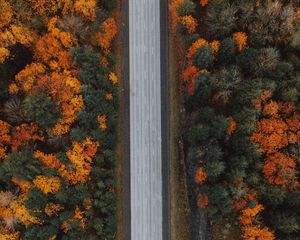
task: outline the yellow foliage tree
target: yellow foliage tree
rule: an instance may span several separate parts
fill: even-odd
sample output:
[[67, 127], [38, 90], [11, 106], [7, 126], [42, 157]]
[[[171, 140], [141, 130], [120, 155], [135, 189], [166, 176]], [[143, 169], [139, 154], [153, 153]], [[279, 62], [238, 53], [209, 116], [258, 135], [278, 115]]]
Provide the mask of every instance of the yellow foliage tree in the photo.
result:
[[4, 62], [6, 60], [10, 53], [8, 49], [1, 47], [0, 48], [0, 64]]
[[9, 1], [4, 0], [0, 0], [0, 29], [7, 25], [11, 22], [13, 15], [13, 11], [11, 6], [9, 2]]
[[44, 194], [52, 193], [53, 194], [59, 191], [61, 187], [61, 183], [59, 179], [60, 178], [54, 177], [38, 176], [34, 179], [33, 183], [36, 187], [40, 189]]
[[92, 159], [95, 155], [99, 147], [99, 143], [92, 140], [88, 138], [81, 143], [77, 142], [73, 142], [73, 148], [69, 150], [66, 154], [70, 162], [68, 165], [63, 164], [55, 155], [51, 154], [46, 154], [37, 150], [33, 155], [37, 158], [44, 164], [48, 167], [57, 169], [61, 176], [65, 179], [72, 184], [84, 183], [88, 181], [89, 179], [90, 172], [92, 168], [91, 163], [92, 165]]
[[5, 224], [8, 229], [14, 229], [14, 225], [18, 223], [24, 224], [26, 228], [27, 227], [31, 224], [38, 224], [42, 223], [42, 221], [36, 217], [32, 216], [27, 209], [24, 204], [27, 198], [26, 195], [23, 194], [17, 197], [11, 198], [10, 198], [8, 202], [4, 205], [0, 205], [0, 218]]
[[84, 16], [88, 19], [92, 21], [95, 21], [96, 19], [96, 13], [97, 1], [95, 0], [76, 0], [74, 6], [75, 11], [82, 14]]
[[116, 74], [114, 72], [110, 72], [109, 77], [109, 79], [113, 85], [114, 85], [118, 83], [118, 79]]
[[87, 219], [84, 215], [84, 212], [78, 207], [76, 207], [74, 216], [63, 223], [61, 227], [66, 234], [70, 229], [69, 224], [76, 221], [79, 221], [79, 224], [80, 228], [84, 229]]
[[62, 176], [66, 177], [70, 182], [74, 184], [81, 183], [85, 183], [89, 178], [90, 173], [92, 166], [91, 167], [92, 159], [97, 151], [99, 146], [98, 142], [94, 142], [90, 139], [88, 138], [81, 143], [77, 142], [73, 142], [73, 148], [66, 153], [67, 156], [71, 164], [72, 167], [73, 165], [73, 170], [67, 172], [67, 168], [66, 171], [62, 171]]
[[19, 240], [20, 238], [20, 232], [17, 231], [17, 232], [10, 231], [10, 230], [2, 226], [0, 226], [0, 240]]
[[117, 33], [117, 25], [114, 18], [107, 18], [101, 25], [101, 31], [102, 32], [98, 33], [98, 43], [100, 47], [109, 52], [112, 42], [115, 37]]

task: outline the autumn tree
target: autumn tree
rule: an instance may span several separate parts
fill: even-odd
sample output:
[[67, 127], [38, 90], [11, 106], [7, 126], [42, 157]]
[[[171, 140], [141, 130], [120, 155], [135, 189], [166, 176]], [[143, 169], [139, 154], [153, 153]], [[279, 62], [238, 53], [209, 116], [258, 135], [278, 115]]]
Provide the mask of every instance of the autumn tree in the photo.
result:
[[183, 16], [179, 18], [179, 22], [187, 29], [188, 34], [192, 34], [195, 33], [196, 29], [198, 24], [196, 19], [189, 15], [185, 16]]
[[115, 21], [114, 18], [109, 18], [102, 22], [102, 23], [100, 27], [101, 31], [98, 35], [98, 43], [100, 47], [107, 51], [109, 51], [112, 43], [112, 41], [115, 37], [117, 33], [117, 26]]
[[233, 38], [236, 42], [236, 44], [238, 48], [239, 51], [242, 51], [247, 45], [247, 37], [246, 33], [242, 32], [237, 32], [233, 34]]
[[264, 208], [261, 204], [255, 204], [257, 205], [253, 208], [246, 208], [240, 212], [242, 212], [242, 214], [240, 218], [240, 223], [242, 226], [243, 238], [246, 240], [256, 239], [261, 240], [275, 240], [275, 238], [274, 234], [269, 228], [260, 226], [257, 216]]
[[11, 137], [10, 133], [11, 125], [4, 121], [0, 120], [0, 159], [2, 159], [6, 157], [7, 156], [6, 152], [7, 148], [11, 141]]

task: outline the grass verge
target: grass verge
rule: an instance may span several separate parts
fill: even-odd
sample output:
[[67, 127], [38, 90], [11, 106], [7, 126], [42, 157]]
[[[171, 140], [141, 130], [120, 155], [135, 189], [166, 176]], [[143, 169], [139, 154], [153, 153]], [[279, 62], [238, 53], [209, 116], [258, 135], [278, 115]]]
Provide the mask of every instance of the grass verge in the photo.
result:
[[186, 173], [182, 144], [180, 138], [181, 121], [180, 114], [181, 116], [180, 109], [182, 109], [182, 103], [178, 83], [178, 76], [176, 43], [174, 38], [171, 35], [169, 39], [170, 52], [169, 50], [170, 72], [170, 112], [170, 146], [170, 179], [171, 217], [171, 240], [186, 240], [190, 239], [190, 232], [191, 227], [190, 220], [191, 213], [188, 198], [188, 192], [186, 180]]

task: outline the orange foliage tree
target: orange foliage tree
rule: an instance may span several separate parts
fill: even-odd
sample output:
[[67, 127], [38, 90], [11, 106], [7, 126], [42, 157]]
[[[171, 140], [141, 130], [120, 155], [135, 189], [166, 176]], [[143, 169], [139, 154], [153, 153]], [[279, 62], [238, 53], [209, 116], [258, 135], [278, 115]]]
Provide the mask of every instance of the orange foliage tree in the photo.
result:
[[254, 208], [247, 208], [241, 211], [242, 214], [239, 220], [240, 220], [241, 227], [242, 231], [242, 235], [245, 240], [275, 240], [275, 236], [273, 232], [268, 228], [266, 227], [261, 227], [260, 224], [259, 220], [257, 216], [264, 208], [261, 204], [257, 204]]
[[241, 51], [246, 48], [247, 44], [247, 37], [246, 33], [242, 32], [237, 32], [233, 34], [233, 38], [235, 41], [237, 45], [239, 51]]
[[39, 132], [37, 125], [33, 123], [29, 124], [21, 124], [21, 125], [14, 128], [7, 123], [3, 121], [0, 120], [0, 160], [2, 157], [2, 159], [6, 157], [6, 149], [7, 149], [9, 145], [13, 151], [17, 150], [20, 146], [29, 142], [30, 141], [40, 140], [44, 140], [44, 138], [41, 132]]
[[0, 159], [2, 159], [6, 157], [6, 154], [7, 146], [11, 141], [11, 137], [9, 133], [11, 126], [11, 125], [4, 121], [0, 120]]
[[295, 157], [281, 153], [282, 152], [276, 152], [275, 154], [271, 155], [268, 156], [265, 161], [263, 168], [263, 172], [266, 178], [270, 184], [273, 184], [285, 187], [285, 188], [294, 189], [298, 187], [299, 187], [299, 183], [297, 179], [297, 174], [298, 174], [297, 170], [296, 161]]
[[203, 7], [207, 5], [208, 4], [208, 0], [200, 0], [200, 5]]
[[101, 131], [105, 131], [107, 128], [106, 119], [106, 115], [99, 115], [97, 118], [97, 119], [99, 123], [99, 128]]
[[113, 85], [114, 85], [118, 83], [118, 77], [117, 76], [114, 72], [110, 72], [109, 77], [109, 79]]
[[208, 41], [203, 38], [200, 38], [196, 40], [191, 46], [188, 50], [187, 53], [187, 57], [191, 62], [191, 60], [193, 56], [197, 51], [197, 50], [203, 46], [208, 45]]
[[202, 183], [206, 180], [207, 176], [207, 175], [203, 168], [201, 167], [197, 169], [195, 176], [195, 181], [197, 184], [201, 184]]
[[96, 13], [97, 1], [95, 0], [76, 0], [74, 6], [75, 11], [81, 14], [87, 18], [88, 19], [92, 21], [96, 20]]
[[295, 112], [295, 107], [291, 104], [285, 104], [281, 102], [275, 102], [271, 101], [264, 106], [263, 112], [264, 116], [270, 116], [270, 118], [263, 118], [258, 122], [256, 132], [250, 137], [253, 142], [259, 143], [260, 147], [260, 151], [267, 154], [272, 154], [285, 147], [290, 143], [293, 144], [299, 142], [300, 130], [300, 115]]
[[228, 128], [227, 131], [227, 135], [230, 136], [234, 133], [237, 127], [237, 124], [235, 120], [234, 120], [231, 116], [227, 118], [229, 122]]
[[171, 27], [172, 32], [175, 33], [176, 27], [179, 19], [178, 10], [180, 6], [184, 3], [184, 0], [174, 0], [170, 2], [169, 7], [169, 11]]
[[182, 78], [184, 82], [188, 82], [191, 78], [193, 78], [197, 77], [199, 72], [198, 72], [197, 68], [193, 65], [188, 66], [185, 70], [184, 70], [182, 74]]
[[183, 16], [179, 18], [179, 22], [186, 28], [189, 34], [192, 34], [196, 32], [196, 29], [198, 25], [197, 20], [193, 17], [189, 15], [187, 16]]
[[99, 46], [105, 50], [105, 51], [109, 52], [113, 40], [116, 36], [117, 32], [117, 26], [114, 18], [108, 18], [100, 25], [101, 31], [102, 32], [98, 33], [98, 42]]
[[11, 137], [11, 146], [13, 151], [17, 150], [20, 146], [30, 141], [40, 140], [40, 141], [44, 140], [44, 138], [41, 132], [38, 131], [38, 129], [37, 125], [32, 123], [33, 124], [22, 124], [14, 129], [14, 130]]
[[210, 46], [214, 54], [217, 54], [219, 52], [220, 46], [220, 41], [216, 40], [212, 40], [214, 41], [210, 42]]
[[[292, 189], [299, 187], [299, 182], [297, 178], [297, 169], [296, 158], [289, 154], [280, 152], [284, 150], [289, 144], [299, 143], [300, 139], [300, 116], [296, 111], [294, 104], [270, 100], [262, 104], [256, 105], [262, 107], [262, 113], [264, 117], [258, 122], [256, 132], [251, 137], [251, 141], [258, 143], [260, 147], [259, 150], [266, 155], [266, 157], [263, 168], [263, 172], [269, 183], [281, 186], [285, 188]], [[268, 95], [270, 99], [270, 94], [268, 94]]]

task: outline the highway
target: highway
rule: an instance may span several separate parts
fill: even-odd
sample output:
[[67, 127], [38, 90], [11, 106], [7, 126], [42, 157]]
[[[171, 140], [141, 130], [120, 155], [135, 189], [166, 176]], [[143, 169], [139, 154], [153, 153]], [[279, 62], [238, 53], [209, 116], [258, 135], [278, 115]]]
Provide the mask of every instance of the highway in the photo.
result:
[[162, 182], [162, 129], [161, 124], [162, 120], [161, 107], [161, 54], [160, 18], [160, 0], [129, 0], [129, 81], [130, 91], [129, 95], [130, 101], [130, 176], [131, 240], [163, 240], [163, 217]]

